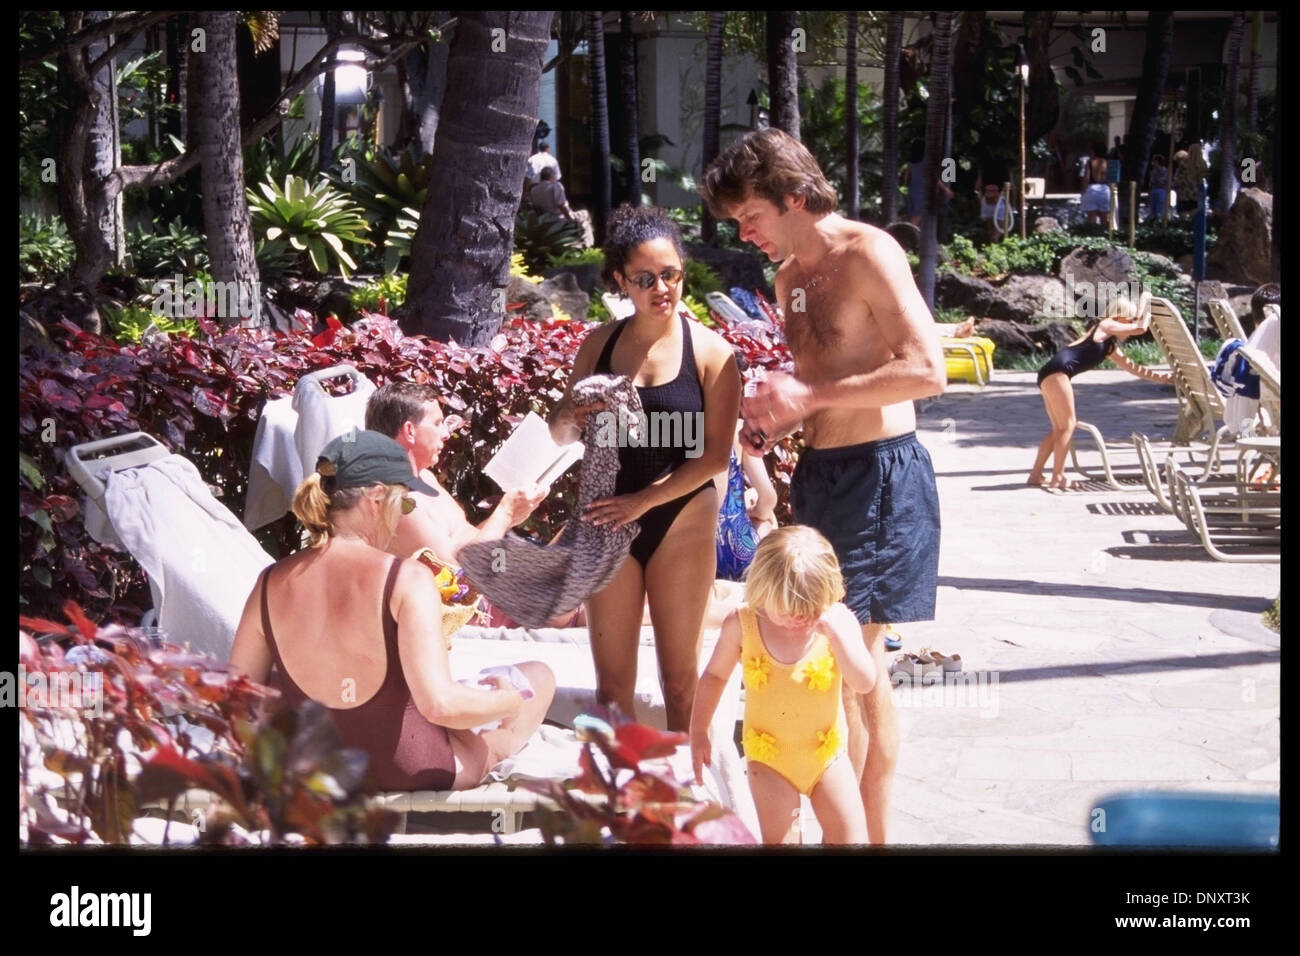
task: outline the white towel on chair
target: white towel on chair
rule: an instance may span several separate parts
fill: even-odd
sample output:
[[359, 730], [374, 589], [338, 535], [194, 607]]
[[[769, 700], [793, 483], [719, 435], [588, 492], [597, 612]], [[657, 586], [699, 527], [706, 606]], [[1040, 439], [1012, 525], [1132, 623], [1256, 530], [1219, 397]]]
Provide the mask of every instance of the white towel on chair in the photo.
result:
[[244, 513], [244, 526], [253, 531], [279, 518], [290, 509], [293, 496], [303, 478], [302, 464], [294, 439], [299, 418], [290, 395], [266, 401], [261, 412], [254, 438]]
[[319, 454], [329, 441], [353, 429], [364, 429], [366, 406], [369, 398], [376, 390], [375, 385], [363, 377], [347, 395], [331, 396], [315, 381], [300, 381], [294, 392], [293, 406], [298, 416], [294, 437], [304, 477], [314, 472]]
[[188, 642], [194, 650], [227, 659], [243, 608], [261, 570], [274, 561], [225, 506], [214, 498], [194, 465], [182, 456], [171, 455], [145, 466], [108, 474], [104, 504], [117, 535], [147, 574], [159, 614], [159, 623], [176, 643]]

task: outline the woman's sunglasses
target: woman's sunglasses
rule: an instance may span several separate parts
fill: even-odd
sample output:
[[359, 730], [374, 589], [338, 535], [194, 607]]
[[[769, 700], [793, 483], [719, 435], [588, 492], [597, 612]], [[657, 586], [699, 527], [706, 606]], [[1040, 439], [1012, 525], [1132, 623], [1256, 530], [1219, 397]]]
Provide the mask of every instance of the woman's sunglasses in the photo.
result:
[[682, 279], [684, 274], [681, 269], [669, 268], [660, 273], [656, 276], [652, 273], [646, 272], [630, 277], [629, 281], [642, 290], [651, 290], [660, 279], [670, 288]]

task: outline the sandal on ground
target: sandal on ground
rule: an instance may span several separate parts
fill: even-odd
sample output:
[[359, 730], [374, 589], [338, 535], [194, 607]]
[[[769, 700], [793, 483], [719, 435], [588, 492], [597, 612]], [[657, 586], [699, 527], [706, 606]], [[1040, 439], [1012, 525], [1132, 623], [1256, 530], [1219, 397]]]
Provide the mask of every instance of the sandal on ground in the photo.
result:
[[946, 655], [932, 649], [923, 649], [921, 654], [927, 654], [940, 665], [944, 673], [953, 673], [962, 671], [962, 660], [960, 654]]
[[891, 678], [896, 685], [906, 681], [912, 684], [921, 684], [941, 682], [943, 673], [942, 665], [927, 655], [903, 654], [894, 661], [890, 668]]

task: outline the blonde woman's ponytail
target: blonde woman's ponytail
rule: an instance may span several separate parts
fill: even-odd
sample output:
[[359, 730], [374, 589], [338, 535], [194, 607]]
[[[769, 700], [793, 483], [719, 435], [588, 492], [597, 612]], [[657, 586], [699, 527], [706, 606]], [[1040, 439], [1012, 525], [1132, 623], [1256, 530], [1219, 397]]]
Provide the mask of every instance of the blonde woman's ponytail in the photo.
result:
[[295, 493], [292, 505], [293, 513], [308, 531], [311, 546], [315, 546], [329, 539], [330, 533], [329, 513], [331, 501], [321, 484], [322, 475], [313, 471], [299, 486]]

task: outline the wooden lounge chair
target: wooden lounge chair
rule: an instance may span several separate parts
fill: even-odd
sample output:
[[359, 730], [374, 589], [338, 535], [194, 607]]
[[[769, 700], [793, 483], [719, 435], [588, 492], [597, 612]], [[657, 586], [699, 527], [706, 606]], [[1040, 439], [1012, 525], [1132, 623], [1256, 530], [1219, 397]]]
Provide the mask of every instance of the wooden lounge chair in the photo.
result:
[[1211, 317], [1222, 340], [1227, 341], [1233, 338], [1238, 338], [1245, 342], [1248, 338], [1240, 321], [1228, 300], [1219, 298], [1209, 300], [1207, 304]]
[[1276, 563], [1280, 561], [1281, 492], [1253, 492], [1237, 488], [1223, 492], [1209, 492], [1197, 485], [1171, 460], [1166, 466], [1171, 470], [1171, 482], [1175, 503], [1175, 509], [1190, 531], [1197, 535], [1208, 553], [1218, 561], [1241, 563]]

